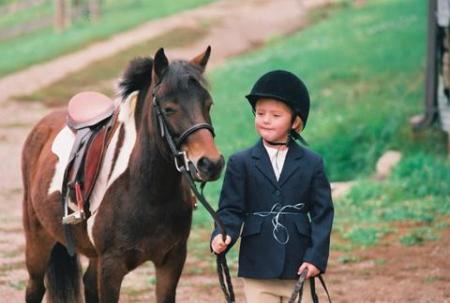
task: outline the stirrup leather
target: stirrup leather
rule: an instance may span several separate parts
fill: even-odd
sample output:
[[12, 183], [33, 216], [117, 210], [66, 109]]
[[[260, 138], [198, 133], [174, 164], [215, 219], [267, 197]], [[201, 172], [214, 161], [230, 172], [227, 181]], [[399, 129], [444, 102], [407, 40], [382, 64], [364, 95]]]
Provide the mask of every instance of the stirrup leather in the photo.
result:
[[[86, 215], [84, 209], [84, 201], [79, 183], [75, 181], [74, 187], [76, 199], [77, 203], [76, 204], [71, 201], [68, 193], [67, 192], [66, 202], [64, 206], [64, 216], [62, 220], [62, 224], [78, 224], [86, 219]], [[69, 214], [69, 209], [73, 211], [73, 212]]]

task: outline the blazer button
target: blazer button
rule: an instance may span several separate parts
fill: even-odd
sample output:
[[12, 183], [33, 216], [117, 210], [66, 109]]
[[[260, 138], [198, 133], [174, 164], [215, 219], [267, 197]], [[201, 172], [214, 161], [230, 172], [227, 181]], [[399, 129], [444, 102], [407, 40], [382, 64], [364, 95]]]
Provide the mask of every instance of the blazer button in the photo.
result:
[[280, 196], [281, 192], [278, 190], [276, 190], [275, 193], [276, 196]]

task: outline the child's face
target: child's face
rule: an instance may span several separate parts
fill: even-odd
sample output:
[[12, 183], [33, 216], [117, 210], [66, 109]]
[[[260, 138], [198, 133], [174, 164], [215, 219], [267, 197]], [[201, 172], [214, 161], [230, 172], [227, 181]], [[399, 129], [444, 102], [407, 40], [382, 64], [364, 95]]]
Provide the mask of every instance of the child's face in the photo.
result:
[[293, 126], [292, 123], [292, 111], [287, 105], [282, 102], [272, 99], [260, 99], [256, 102], [255, 111], [255, 127], [260, 136], [262, 137], [265, 142], [287, 142], [289, 132]]

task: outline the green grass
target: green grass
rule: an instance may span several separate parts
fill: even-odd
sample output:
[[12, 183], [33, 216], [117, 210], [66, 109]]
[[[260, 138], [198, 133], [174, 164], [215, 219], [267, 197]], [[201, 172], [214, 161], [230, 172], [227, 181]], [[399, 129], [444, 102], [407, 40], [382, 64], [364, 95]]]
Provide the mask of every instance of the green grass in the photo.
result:
[[[92, 24], [88, 20], [82, 19], [74, 23], [72, 27], [61, 33], [57, 33], [51, 28], [45, 28], [11, 39], [0, 41], [0, 76], [55, 57], [84, 47], [91, 43], [105, 39], [119, 32], [124, 31], [145, 22], [207, 3], [213, 0], [188, 0], [168, 1], [146, 0], [126, 1], [110, 0], [104, 2], [104, 11], [102, 19], [98, 23]], [[34, 8], [29, 11], [19, 11], [17, 16], [6, 16], [0, 18], [0, 27], [16, 25], [18, 19], [21, 23], [34, 18], [52, 18], [52, 7], [45, 3], [42, 7]]]
[[[382, 231], [389, 230], [397, 235], [396, 240], [405, 245], [413, 245], [422, 243], [423, 241], [437, 238], [442, 229], [448, 227], [447, 221], [450, 214], [450, 166], [444, 158], [429, 153], [425, 153], [419, 150], [406, 151], [402, 160], [388, 179], [381, 183], [370, 179], [362, 179], [351, 191], [348, 195], [336, 203], [336, 229], [348, 240], [355, 245], [367, 246], [376, 244], [387, 234]], [[411, 230], [407, 229], [405, 235], [403, 228], [395, 228], [396, 222], [409, 222], [414, 226]], [[353, 231], [366, 231], [366, 237], [362, 237]]]
[[[385, 149], [397, 146], [409, 116], [420, 111], [420, 103], [423, 92], [423, 68], [425, 45], [425, 5], [420, 1], [374, 1], [363, 7], [344, 9], [333, 17], [288, 39], [276, 42], [262, 50], [231, 61], [227, 66], [214, 72], [211, 76], [216, 103], [215, 118], [219, 142], [227, 155], [233, 150], [246, 146], [256, 137], [253, 131], [251, 114], [244, 97], [259, 76], [270, 69], [279, 68], [289, 69], [303, 78], [310, 89], [312, 102], [311, 114], [304, 135], [313, 149], [324, 155], [330, 177], [334, 180], [349, 180], [372, 172], [376, 161]], [[233, 126], [226, 122], [233, 116]]]
[[[450, 213], [450, 166], [446, 158], [446, 136], [436, 129], [431, 129], [419, 134], [413, 134], [408, 123], [409, 117], [423, 111], [423, 97], [426, 32], [426, 3], [419, 0], [398, 0], [394, 1], [368, 1], [367, 5], [358, 8], [348, 5], [340, 11], [321, 23], [286, 39], [276, 40], [264, 48], [232, 60], [225, 66], [212, 72], [211, 79], [215, 100], [214, 117], [218, 144], [226, 156], [255, 142], [257, 137], [253, 129], [252, 113], [244, 97], [259, 76], [269, 70], [279, 68], [291, 70], [303, 78], [310, 89], [312, 104], [310, 118], [303, 135], [310, 144], [311, 148], [324, 156], [328, 174], [331, 180], [360, 180], [348, 197], [335, 202], [336, 215], [333, 247], [342, 250], [375, 245], [388, 239], [402, 243], [412, 243], [433, 238], [430, 234], [438, 237], [440, 228]], [[400, 150], [403, 155], [402, 160], [389, 179], [381, 183], [372, 179], [376, 162], [383, 153], [390, 149]], [[221, 183], [211, 184], [208, 192], [211, 200], [217, 201]], [[415, 228], [425, 228], [436, 232], [424, 235], [415, 232]], [[414, 228], [400, 228], [396, 225], [400, 222], [412, 222]], [[207, 219], [202, 215], [196, 218], [198, 224]]]

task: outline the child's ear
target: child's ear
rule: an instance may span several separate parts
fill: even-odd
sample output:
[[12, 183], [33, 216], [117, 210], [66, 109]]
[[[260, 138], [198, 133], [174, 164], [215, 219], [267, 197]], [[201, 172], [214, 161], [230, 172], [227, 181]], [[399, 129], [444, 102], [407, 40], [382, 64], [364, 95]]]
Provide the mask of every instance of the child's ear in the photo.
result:
[[298, 116], [296, 116], [292, 125], [292, 129], [294, 130], [298, 133], [300, 133], [303, 129], [303, 123], [302, 119]]

